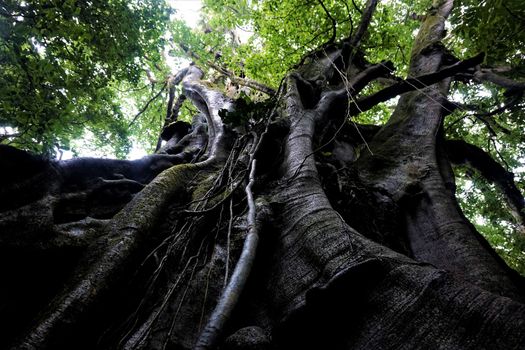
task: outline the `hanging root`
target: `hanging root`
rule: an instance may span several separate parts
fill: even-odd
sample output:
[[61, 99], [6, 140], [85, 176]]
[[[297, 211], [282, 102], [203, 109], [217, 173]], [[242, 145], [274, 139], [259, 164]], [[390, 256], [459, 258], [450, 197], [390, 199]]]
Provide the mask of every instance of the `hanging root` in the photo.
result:
[[248, 205], [248, 211], [247, 218], [248, 232], [243, 247], [241, 255], [236, 265], [231, 278], [221, 296], [213, 312], [199, 338], [195, 347], [196, 350], [214, 349], [218, 339], [222, 332], [227, 321], [229, 320], [243, 290], [250, 273], [254, 261], [259, 239], [259, 226], [256, 221], [256, 205], [253, 197], [252, 188], [255, 178], [256, 160], [252, 158], [248, 185], [245, 188]]
[[[253, 147], [251, 151], [249, 160], [250, 168], [248, 183], [245, 189], [247, 204], [248, 204], [247, 223], [248, 232], [245, 239], [241, 254], [231, 277], [206, 325], [201, 333], [195, 346], [195, 350], [213, 349], [222, 333], [236, 306], [250, 274], [257, 250], [259, 238], [259, 229], [263, 218], [267, 211], [267, 206], [261, 201], [256, 203], [254, 199], [252, 188], [255, 182], [256, 164], [255, 154], [257, 153], [268, 130], [269, 123], [271, 119], [271, 113], [267, 119], [265, 129], [259, 138], [254, 134]], [[228, 231], [228, 233], [231, 229], [231, 223]], [[228, 273], [226, 270], [226, 277]]]
[[[225, 201], [222, 197], [230, 199], [233, 189], [238, 187], [242, 180], [236, 180], [246, 174], [246, 169], [239, 169], [240, 175], [233, 176], [233, 172], [238, 162], [238, 153], [247, 147], [240, 147], [237, 141], [222, 168], [214, 167], [214, 171], [206, 170], [197, 174], [190, 182], [197, 186], [192, 192], [194, 200], [184, 205], [193, 209], [188, 216], [188, 211], [177, 210], [179, 217], [176, 221], [181, 221], [182, 225], [175, 234], [175, 226], [170, 235], [146, 257], [146, 260], [157, 254], [162, 246], [167, 247], [161, 255], [160, 261], [156, 262], [157, 267], [147, 285], [147, 290], [139, 305], [123, 326], [129, 330], [120, 339], [119, 348], [130, 349], [140, 348], [155, 329], [162, 328], [159, 324], [164, 324], [163, 315], [167, 310], [168, 306], [175, 301], [179, 292], [183, 294], [182, 298], [178, 303], [177, 310], [181, 309], [187, 292], [203, 250], [203, 244], [210, 236], [203, 231], [207, 230], [209, 220], [205, 217], [216, 209], [221, 209], [221, 217]], [[183, 266], [182, 271], [178, 271], [162, 292], [164, 296], [162, 304], [156, 306], [148, 312], [148, 299], [156, 288], [165, 288], [159, 285], [164, 282], [158, 279], [161, 272], [166, 272], [166, 265], [175, 266]], [[171, 316], [171, 320], [167, 326], [169, 330], [163, 341], [166, 347], [173, 334], [178, 312], [175, 312], [175, 316]], [[188, 252], [191, 256], [193, 250], [191, 241], [201, 238], [201, 243], [197, 252], [191, 257], [187, 257]], [[145, 312], [149, 314], [144, 321], [138, 321]], [[187, 277], [188, 268], [193, 272]], [[211, 208], [207, 208], [207, 204], [211, 204]], [[221, 221], [219, 217], [218, 231]], [[194, 263], [193, 269], [189, 266]]]

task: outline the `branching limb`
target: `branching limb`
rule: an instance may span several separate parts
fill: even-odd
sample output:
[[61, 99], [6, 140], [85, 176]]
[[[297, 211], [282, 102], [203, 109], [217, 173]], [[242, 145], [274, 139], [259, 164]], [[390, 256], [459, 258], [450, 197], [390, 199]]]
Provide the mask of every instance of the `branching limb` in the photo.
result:
[[175, 76], [171, 75], [167, 78], [162, 87], [158, 92], [158, 93], [153, 96], [135, 116], [128, 126], [133, 125], [140, 115], [144, 113], [152, 102], [157, 99], [166, 88], [168, 88], [169, 97], [168, 108], [168, 113], [170, 113], [173, 102], [175, 87], [190, 73], [189, 68], [186, 68], [179, 71]]
[[[349, 36], [348, 38], [344, 40], [340, 59], [343, 67], [350, 67], [353, 60], [355, 56], [359, 49], [362, 40], [369, 27], [373, 14], [377, 6], [378, 0], [368, 0], [363, 13], [356, 5], [354, 1], [352, 1], [354, 6], [361, 14], [361, 19], [355, 34], [353, 34], [353, 25], [351, 26]], [[346, 71], [346, 68], [342, 69]]]
[[[377, 0], [368, 0], [366, 4], [364, 12], [362, 14], [361, 20], [354, 36], [350, 40], [350, 45], [352, 50], [356, 48], [360, 45], [361, 41], [369, 26], [374, 12], [377, 6], [378, 2]], [[355, 6], [357, 10], [357, 6], [353, 5]]]
[[495, 184], [503, 194], [506, 199], [512, 214], [518, 223], [523, 234], [525, 234], [525, 201], [523, 195], [514, 182], [514, 174], [508, 171], [490, 156], [487, 152], [476, 146], [468, 143], [462, 140], [448, 140], [446, 143], [446, 148], [449, 160], [455, 164], [466, 164], [479, 172], [479, 174], [489, 182]]
[[183, 88], [185, 94], [206, 117], [208, 125], [208, 140], [209, 148], [208, 152], [210, 157], [222, 156], [222, 153], [223, 125], [219, 112], [221, 110], [231, 110], [233, 107], [232, 101], [217, 91], [210, 90], [201, 83], [200, 80], [203, 74], [201, 70], [194, 66], [190, 66], [187, 73], [183, 79]]
[[208, 60], [202, 60], [200, 56], [194, 52], [188, 50], [184, 50], [188, 55], [196, 60], [205, 62], [203, 63], [229, 78], [233, 83], [249, 87], [262, 92], [268, 95], [272, 96], [275, 94], [275, 90], [263, 84], [251, 79], [239, 77], [233, 72], [215, 63]]
[[506, 89], [509, 94], [520, 91], [523, 92], [525, 89], [525, 82], [521, 81], [516, 81], [495, 73], [489, 70], [484, 70], [482, 69], [475, 72], [473, 76], [475, 80], [482, 81], [487, 81], [502, 87]]
[[248, 231], [244, 244], [241, 255], [236, 265], [230, 280], [227, 285], [205, 327], [200, 336], [195, 348], [197, 350], [214, 349], [218, 339], [224, 329], [225, 324], [229, 319], [238, 301], [250, 274], [252, 266], [254, 261], [259, 239], [259, 225], [256, 221], [256, 206], [253, 195], [252, 189], [255, 179], [256, 160], [252, 159], [251, 168], [248, 184], [245, 189], [247, 197], [248, 207], [247, 221]]
[[337, 23], [328, 10], [322, 0], [318, 0], [319, 3], [323, 9], [325, 13], [332, 23], [332, 35], [328, 42], [326, 43], [330, 44], [335, 42], [336, 36], [336, 29]]
[[173, 106], [175, 95], [175, 90], [176, 86], [175, 81], [175, 76], [170, 76], [167, 81], [168, 93], [168, 101], [166, 110], [165, 123], [170, 119], [171, 119], [171, 117]]
[[151, 84], [155, 84], [159, 82], [158, 81], [153, 74], [149, 68], [146, 68], [145, 70], [147, 78]]
[[146, 111], [150, 104], [160, 96], [165, 89], [167, 85], [167, 83], [164, 83], [161, 89], [149, 100], [147, 102], [140, 111], [136, 114], [132, 120], [128, 125], [129, 126], [133, 125], [138, 118]]
[[339, 99], [344, 95], [347, 101], [358, 94], [368, 83], [380, 77], [390, 74], [394, 69], [393, 64], [389, 62], [382, 63], [373, 65], [362, 71], [356, 75], [346, 84], [344, 88], [337, 92], [328, 92], [319, 102], [317, 108], [321, 116], [325, 115], [335, 101]]
[[171, 124], [177, 121], [178, 116], [183, 104], [187, 97], [183, 94], [180, 94], [174, 104], [172, 103], [168, 103], [167, 111], [166, 116], [162, 130], [161, 134], [158, 139], [155, 151], [156, 154], [161, 147], [163, 139], [169, 141], [173, 135], [171, 133], [170, 137], [166, 137], [166, 128]]
[[349, 24], [350, 28], [349, 37], [352, 37], [354, 29], [354, 25], [352, 15], [350, 9], [346, 0], [343, 1], [343, 2], [346, 8], [348, 17]]
[[[368, 96], [362, 98], [349, 104], [350, 115], [356, 115], [362, 112], [370, 109], [374, 106], [380, 103], [407, 92], [415, 90], [419, 90], [431, 85], [439, 82], [446, 78], [463, 71], [482, 62], [485, 54], [482, 53], [469, 59], [457, 63], [448, 67], [444, 68], [437, 72], [423, 75], [413, 78], [408, 78]], [[327, 109], [344, 106], [349, 103], [346, 89], [344, 89], [331, 97], [331, 105]]]
[[516, 94], [509, 98], [503, 106], [497, 107], [490, 111], [485, 111], [481, 109], [478, 105], [468, 104], [464, 104], [448, 100], [444, 103], [449, 110], [452, 111], [458, 109], [466, 111], [472, 111], [476, 113], [472, 114], [476, 117], [490, 117], [495, 115], [500, 114], [506, 111], [512, 111], [516, 107], [520, 107], [519, 103], [523, 97], [519, 94]]
[[362, 11], [357, 5], [355, 1], [356, 0], [351, 0], [353, 5], [356, 10], [357, 11], [361, 14], [363, 13]]

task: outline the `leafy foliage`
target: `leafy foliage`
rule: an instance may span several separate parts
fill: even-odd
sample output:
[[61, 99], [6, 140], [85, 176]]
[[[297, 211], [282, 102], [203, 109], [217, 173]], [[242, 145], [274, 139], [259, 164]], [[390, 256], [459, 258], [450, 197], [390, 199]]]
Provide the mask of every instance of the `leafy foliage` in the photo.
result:
[[458, 2], [451, 18], [452, 29], [451, 44], [455, 46], [457, 53], [468, 56], [479, 52], [487, 52], [486, 61], [488, 65], [510, 65], [521, 70], [525, 69], [524, 62], [525, 54], [523, 50], [525, 43], [525, 7], [522, 0], [463, 0]]
[[456, 169], [455, 168], [458, 179], [459, 190], [457, 196], [465, 213], [471, 220], [477, 229], [506, 261], [513, 268], [523, 275], [525, 275], [525, 238], [522, 233], [517, 230], [514, 220], [507, 209], [501, 204], [506, 201], [494, 186], [488, 183], [480, 176], [468, 168], [461, 167]]
[[161, 39], [168, 17], [168, 8], [163, 2], [150, 0], [137, 1], [32, 0], [28, 1], [4, 1], [0, 9], [0, 57], [2, 68], [0, 76], [0, 126], [9, 127], [19, 135], [8, 140], [13, 145], [52, 155], [54, 147], [68, 149], [72, 139], [81, 137], [88, 129], [94, 136], [94, 140], [102, 144], [110, 143], [116, 148], [116, 155], [125, 156], [130, 146], [127, 125], [115, 87], [123, 82], [128, 82], [132, 87], [139, 83], [143, 68], [150, 60], [159, 61], [163, 43]]

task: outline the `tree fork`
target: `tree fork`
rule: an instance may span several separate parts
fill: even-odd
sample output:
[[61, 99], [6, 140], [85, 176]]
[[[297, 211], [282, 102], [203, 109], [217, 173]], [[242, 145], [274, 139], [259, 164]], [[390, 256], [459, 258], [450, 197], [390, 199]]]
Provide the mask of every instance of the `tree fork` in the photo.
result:
[[[452, 193], [448, 189], [441, 169], [443, 165], [437, 157], [438, 153], [436, 146], [440, 141], [440, 131], [444, 111], [441, 102], [449, 87], [450, 77], [435, 85], [402, 95], [392, 116], [369, 144], [373, 154], [365, 154], [359, 161], [360, 176], [364, 183], [381, 187], [405, 209], [407, 231], [413, 255], [417, 260], [428, 261], [439, 267], [452, 271], [462, 278], [485, 289], [520, 300], [521, 294], [509, 275], [508, 270], [488, 252], [482, 238], [465, 219]], [[415, 43], [408, 76], [419, 76], [438, 72], [442, 64], [443, 48], [439, 44], [444, 32], [444, 21], [451, 9], [452, 1], [437, 1], [433, 9], [422, 24]], [[465, 254], [466, 245], [471, 253]], [[384, 169], [379, 173], [378, 168]]]

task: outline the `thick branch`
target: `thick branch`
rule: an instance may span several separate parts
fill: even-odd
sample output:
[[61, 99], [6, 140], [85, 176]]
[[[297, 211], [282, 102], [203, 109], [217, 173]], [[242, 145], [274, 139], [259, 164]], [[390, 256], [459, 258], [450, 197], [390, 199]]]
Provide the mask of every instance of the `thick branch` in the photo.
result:
[[514, 175], [506, 170], [486, 152], [477, 146], [470, 144], [462, 140], [447, 140], [446, 145], [447, 155], [451, 162], [455, 164], [466, 164], [476, 170], [489, 182], [494, 184], [498, 187], [505, 197], [513, 215], [521, 227], [525, 227], [525, 201], [521, 192], [517, 187], [513, 179]]
[[227, 98], [221, 93], [209, 89], [199, 82], [203, 74], [200, 69], [194, 66], [190, 66], [188, 73], [183, 80], [183, 85], [184, 93], [205, 116], [208, 124], [208, 142], [209, 146], [208, 153], [210, 157], [221, 156], [221, 149], [224, 130], [222, 121], [219, 115], [219, 110], [231, 110], [233, 105], [231, 100]]
[[326, 114], [326, 111], [331, 108], [332, 104], [343, 96], [345, 97], [347, 102], [352, 96], [355, 96], [372, 81], [382, 76], [390, 74], [394, 69], [392, 62], [385, 62], [379, 64], [373, 65], [362, 71], [349, 80], [345, 87], [338, 92], [330, 92], [325, 95], [323, 99], [320, 100], [318, 107], [319, 114], [322, 118]]
[[352, 49], [357, 48], [360, 44], [369, 26], [374, 12], [377, 6], [378, 2], [377, 0], [368, 0], [364, 11], [362, 15], [361, 20], [355, 35], [351, 38], [350, 43]]
[[173, 105], [173, 100], [171, 97], [171, 91], [170, 96], [171, 103], [168, 103], [168, 105], [166, 113], [166, 117], [162, 129], [161, 134], [158, 139], [155, 151], [156, 154], [161, 147], [163, 139], [169, 141], [174, 134], [167, 130], [170, 124], [172, 125], [176, 122], [181, 108], [186, 98], [185, 94], [180, 94]]
[[503, 76], [499, 75], [488, 70], [483, 70], [483, 69], [475, 72], [473, 76], [476, 80], [481, 81], [487, 81], [500, 86], [506, 89], [511, 93], [512, 92], [521, 91], [525, 90], [525, 82], [521, 81], [516, 81]]
[[[468, 59], [457, 63], [441, 70], [437, 72], [424, 75], [399, 81], [399, 82], [373, 94], [360, 99], [354, 102], [350, 103], [350, 115], [356, 115], [370, 109], [374, 106], [404, 93], [415, 90], [419, 90], [439, 82], [455, 74], [481, 63], [484, 57], [483, 53]], [[331, 103], [330, 109], [333, 109], [335, 103], [339, 108], [341, 104], [345, 105], [349, 102], [348, 99], [347, 90], [343, 90], [333, 96]]]

